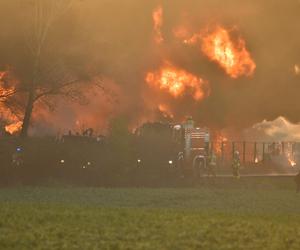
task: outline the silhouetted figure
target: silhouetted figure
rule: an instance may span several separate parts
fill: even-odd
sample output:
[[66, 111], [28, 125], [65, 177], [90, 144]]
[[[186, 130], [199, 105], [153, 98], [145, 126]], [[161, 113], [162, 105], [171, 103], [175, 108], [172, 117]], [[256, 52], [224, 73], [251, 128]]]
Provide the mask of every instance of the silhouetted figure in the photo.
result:
[[194, 172], [196, 177], [199, 178], [200, 178], [202, 174], [206, 169], [207, 171], [207, 165], [205, 156], [201, 155], [197, 155], [197, 157], [196, 155], [193, 161], [193, 168], [195, 172]]
[[300, 191], [300, 170], [299, 173], [295, 176], [296, 188], [296, 192], [299, 193]]
[[240, 156], [239, 151], [235, 151], [234, 154], [233, 160], [232, 164], [233, 176], [239, 179], [240, 177], [240, 171], [239, 173], [241, 163], [240, 160]]
[[180, 177], [183, 178], [184, 178], [185, 163], [184, 154], [183, 152], [179, 152], [177, 158], [177, 166], [180, 173]]

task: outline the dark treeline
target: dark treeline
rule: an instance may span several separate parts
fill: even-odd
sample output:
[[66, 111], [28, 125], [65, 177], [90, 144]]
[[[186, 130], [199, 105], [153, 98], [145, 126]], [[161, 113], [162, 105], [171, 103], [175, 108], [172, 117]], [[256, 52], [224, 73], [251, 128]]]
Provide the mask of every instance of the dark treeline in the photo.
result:
[[180, 178], [180, 169], [176, 166], [175, 161], [178, 150], [176, 145], [172, 140], [172, 130], [166, 125], [159, 123], [150, 123], [146, 124], [135, 133], [128, 132], [126, 124], [119, 119], [112, 123], [108, 137], [96, 137], [68, 135], [58, 139], [50, 137], [36, 138], [28, 138], [24, 139], [16, 137], [4, 137], [0, 139], [0, 182], [2, 186], [13, 185], [53, 185], [57, 184], [99, 186], [170, 186], [176, 183], [177, 186]]

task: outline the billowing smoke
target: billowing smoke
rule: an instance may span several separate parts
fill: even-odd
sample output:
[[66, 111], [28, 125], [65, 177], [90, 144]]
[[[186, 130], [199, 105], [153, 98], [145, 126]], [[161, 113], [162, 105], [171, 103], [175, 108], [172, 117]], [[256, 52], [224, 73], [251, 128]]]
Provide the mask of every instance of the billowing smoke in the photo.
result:
[[278, 117], [276, 120], [272, 121], [267, 121], [265, 120], [252, 126], [251, 128], [248, 128], [243, 131], [243, 135], [245, 139], [252, 140], [269, 142], [276, 141], [284, 141], [291, 142], [300, 141], [300, 124], [294, 124], [289, 121], [283, 117]]
[[[264, 120], [274, 120], [282, 115], [292, 123], [300, 122], [300, 105], [298, 95], [300, 88], [299, 68], [300, 62], [300, 36], [298, 31], [300, 5], [299, 1], [270, 1], [249, 0], [243, 1], [233, 0], [229, 1], [213, 0], [200, 1], [190, 0], [108, 1], [88, 0], [74, 1], [74, 5], [55, 21], [49, 31], [43, 60], [49, 64], [55, 61], [61, 61], [74, 74], [104, 77], [106, 89], [110, 94], [106, 95], [105, 91], [90, 89], [87, 83], [82, 88], [89, 99], [85, 107], [62, 100], [58, 101], [54, 112], [45, 114], [44, 111], [37, 111], [32, 131], [40, 132], [45, 129], [60, 130], [72, 129], [77, 126], [104, 128], [108, 120], [115, 115], [126, 115], [134, 127], [144, 121], [156, 119], [166, 114], [177, 122], [191, 114], [198, 123], [217, 129], [230, 128], [244, 129]], [[20, 82], [30, 83], [32, 72], [32, 59], [29, 55], [25, 37], [28, 31], [30, 13], [34, 0], [16, 1], [2, 1], [0, 5], [2, 22], [0, 22], [0, 65], [4, 71], [8, 65]], [[147, 75], [152, 74], [154, 80], [161, 72], [166, 62], [196, 81], [187, 84], [183, 74], [166, 73], [165, 79], [159, 80], [164, 87], [155, 87], [147, 81]], [[219, 27], [227, 32], [221, 34], [234, 45], [227, 45], [208, 36], [217, 32], [215, 27]], [[204, 49], [203, 41], [220, 44], [221, 55], [217, 56], [215, 48]], [[182, 78], [171, 88], [176, 95], [168, 93], [169, 82], [174, 75]], [[243, 64], [237, 71], [227, 70], [224, 64], [235, 65], [236, 59]], [[230, 49], [234, 47], [233, 51], [247, 56], [247, 61], [232, 56]], [[197, 35], [195, 44], [188, 43], [188, 39], [193, 39]], [[182, 93], [178, 92], [179, 87], [183, 89]], [[182, 36], [175, 35], [181, 32]]]

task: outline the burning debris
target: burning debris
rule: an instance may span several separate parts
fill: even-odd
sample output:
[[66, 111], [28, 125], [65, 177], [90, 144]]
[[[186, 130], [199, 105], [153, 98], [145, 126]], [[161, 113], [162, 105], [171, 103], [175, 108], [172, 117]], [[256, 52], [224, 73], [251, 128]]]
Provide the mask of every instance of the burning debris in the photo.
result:
[[165, 65], [159, 70], [155, 72], [151, 72], [147, 73], [146, 77], [146, 81], [150, 86], [167, 92], [171, 95], [176, 98], [180, 97], [189, 92], [195, 101], [200, 101], [204, 98], [209, 96], [210, 91], [209, 90], [208, 82], [207, 81], [188, 72], [182, 69], [179, 69], [169, 63], [165, 63]]
[[13, 134], [17, 133], [21, 130], [23, 122], [22, 124], [22, 121], [18, 121], [16, 122], [6, 126], [5, 127], [6, 132], [7, 132], [11, 134]]

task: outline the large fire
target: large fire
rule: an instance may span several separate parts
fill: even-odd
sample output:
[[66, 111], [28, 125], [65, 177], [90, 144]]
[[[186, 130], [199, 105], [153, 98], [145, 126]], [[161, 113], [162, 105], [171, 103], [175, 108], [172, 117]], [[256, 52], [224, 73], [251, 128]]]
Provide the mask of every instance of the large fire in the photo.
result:
[[151, 86], [166, 91], [170, 94], [176, 98], [184, 95], [185, 93], [190, 92], [193, 97], [196, 101], [200, 101], [205, 97], [209, 95], [208, 82], [199, 77], [196, 76], [182, 69], [179, 69], [173, 66], [168, 63], [163, 67], [159, 70], [155, 72], [151, 72], [147, 73], [146, 78], [146, 82]]
[[159, 44], [163, 42], [164, 41], [163, 36], [161, 30], [161, 28], [163, 24], [163, 8], [160, 6], [154, 10], [152, 15], [154, 28], [154, 38], [155, 42]]
[[232, 40], [228, 31], [222, 27], [217, 26], [212, 33], [207, 33], [202, 39], [202, 50], [205, 55], [211, 60], [217, 62], [226, 72], [229, 75], [233, 78], [236, 78], [242, 76], [250, 76], [254, 73], [256, 66], [245, 46], [245, 42], [241, 37], [235, 42]]
[[229, 31], [221, 26], [215, 26], [212, 30], [208, 29], [208, 31], [198, 33], [191, 35], [187, 38], [188, 32], [182, 26], [174, 31], [175, 36], [181, 38], [185, 44], [192, 45], [200, 43], [201, 45], [201, 50], [210, 60], [219, 64], [221, 68], [225, 70], [228, 75], [233, 78], [237, 78], [243, 76], [249, 76], [253, 75], [256, 68], [256, 65], [249, 52], [246, 48], [245, 42], [243, 38], [233, 39]]

